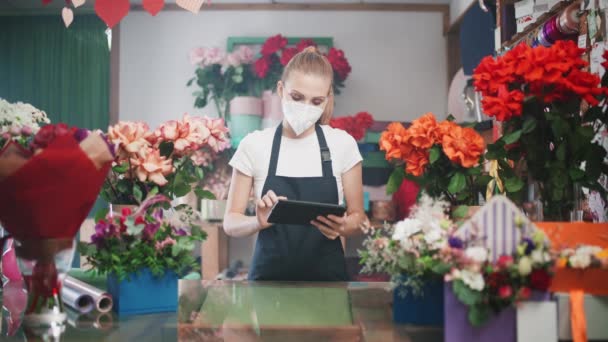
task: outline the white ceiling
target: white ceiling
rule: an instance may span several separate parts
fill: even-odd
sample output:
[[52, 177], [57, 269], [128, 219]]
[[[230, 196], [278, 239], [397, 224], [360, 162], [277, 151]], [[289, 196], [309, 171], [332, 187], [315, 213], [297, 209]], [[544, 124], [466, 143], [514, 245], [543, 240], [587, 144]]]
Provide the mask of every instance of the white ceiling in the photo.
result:
[[[214, 3], [270, 3], [274, 2], [279, 3], [405, 3], [428, 4], [449, 4], [451, 0], [273, 0], [210, 0]], [[5, 10], [42, 10], [52, 8], [60, 8], [65, 6], [65, 0], [54, 0], [46, 6], [42, 4], [42, 0], [0, 0], [0, 11]], [[92, 8], [95, 0], [87, 0], [83, 7]], [[141, 4], [144, 0], [130, 0], [130, 4]], [[165, 0], [165, 3], [175, 3], [175, 0]]]

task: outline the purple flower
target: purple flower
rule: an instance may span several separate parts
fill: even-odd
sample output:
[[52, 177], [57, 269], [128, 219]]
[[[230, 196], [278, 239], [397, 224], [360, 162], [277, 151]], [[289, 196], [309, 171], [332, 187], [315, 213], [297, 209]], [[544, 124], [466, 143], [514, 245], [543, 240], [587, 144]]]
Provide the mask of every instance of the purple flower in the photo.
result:
[[163, 220], [163, 211], [162, 209], [158, 209], [153, 212], [152, 217], [158, 222], [162, 222]]
[[525, 238], [523, 239], [523, 243], [525, 246], [525, 255], [530, 255], [535, 248], [536, 247], [533, 241], [529, 238]]
[[181, 228], [173, 228], [174, 233], [178, 236], [185, 236], [189, 234], [183, 229]]
[[147, 224], [146, 224], [143, 231], [143, 235], [148, 238], [152, 238], [160, 228], [161, 224], [159, 223], [149, 223]]
[[452, 248], [462, 249], [464, 244], [463, 245], [463, 241], [460, 238], [453, 236], [448, 239], [449, 246]]
[[89, 131], [85, 129], [81, 128], [78, 128], [75, 132], [73, 136], [79, 143], [86, 139], [89, 133]]

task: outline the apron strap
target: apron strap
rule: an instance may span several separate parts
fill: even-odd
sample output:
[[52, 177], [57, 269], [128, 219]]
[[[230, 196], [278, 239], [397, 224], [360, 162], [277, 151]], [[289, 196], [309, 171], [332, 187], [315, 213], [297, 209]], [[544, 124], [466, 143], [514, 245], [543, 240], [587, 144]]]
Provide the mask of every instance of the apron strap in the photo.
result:
[[[323, 177], [334, 177], [333, 172], [331, 154], [329, 149], [322, 129], [320, 125], [315, 125], [315, 129], [320, 149]], [[277, 128], [274, 135], [272, 146], [270, 162], [268, 172], [268, 176], [276, 176], [277, 165], [282, 137], [282, 130], [283, 126], [281, 122]]]
[[315, 127], [316, 132], [320, 148], [321, 157], [323, 173], [323, 177], [327, 178], [329, 177], [333, 177], [333, 172], [331, 154], [326, 141], [324, 133], [320, 125], [317, 124]]

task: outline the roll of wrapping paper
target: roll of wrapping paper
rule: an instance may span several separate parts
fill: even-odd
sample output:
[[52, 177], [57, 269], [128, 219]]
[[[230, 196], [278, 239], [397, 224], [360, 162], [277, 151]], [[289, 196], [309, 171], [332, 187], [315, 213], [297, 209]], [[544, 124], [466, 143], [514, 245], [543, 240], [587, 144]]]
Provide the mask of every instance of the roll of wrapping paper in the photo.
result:
[[113, 301], [111, 295], [106, 292], [92, 286], [79, 280], [69, 276], [67, 276], [64, 281], [63, 286], [67, 287], [72, 289], [78, 293], [88, 295], [92, 297], [93, 299], [94, 306], [96, 310], [103, 313], [108, 312], [112, 309]]
[[570, 35], [578, 33], [579, 29], [579, 25], [580, 19], [578, 14], [579, 10], [580, 2], [576, 2], [565, 9], [559, 16], [557, 23], [557, 27], [560, 32], [566, 35]]
[[64, 285], [61, 289], [61, 296], [64, 303], [65, 304], [79, 313], [84, 314], [91, 312], [95, 307], [94, 301], [93, 297], [87, 294], [80, 292], [76, 291], [73, 287], [69, 287]]
[[103, 313], [95, 311], [87, 314], [82, 314], [76, 311], [67, 309], [67, 318], [68, 324], [75, 328], [80, 329], [93, 329], [106, 330], [111, 328], [113, 324], [113, 317], [111, 313]]

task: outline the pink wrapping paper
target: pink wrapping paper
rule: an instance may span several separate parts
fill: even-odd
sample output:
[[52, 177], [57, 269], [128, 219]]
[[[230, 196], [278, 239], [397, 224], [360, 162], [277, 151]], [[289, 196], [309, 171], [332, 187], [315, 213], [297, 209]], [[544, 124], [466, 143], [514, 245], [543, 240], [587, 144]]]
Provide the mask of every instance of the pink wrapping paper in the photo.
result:
[[263, 117], [266, 119], [270, 119], [277, 120], [279, 123], [283, 118], [281, 100], [278, 94], [269, 91], [265, 91], [262, 96], [263, 102]]

